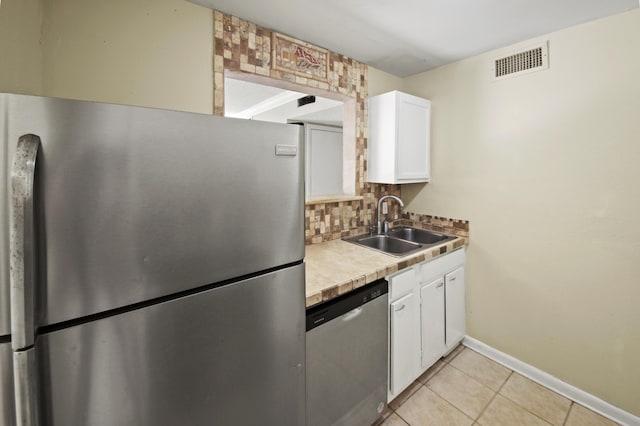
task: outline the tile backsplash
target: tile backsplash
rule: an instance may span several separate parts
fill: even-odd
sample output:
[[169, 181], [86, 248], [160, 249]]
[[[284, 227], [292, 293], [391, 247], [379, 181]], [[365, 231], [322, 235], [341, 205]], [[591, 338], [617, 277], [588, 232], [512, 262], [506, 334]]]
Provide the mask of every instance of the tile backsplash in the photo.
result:
[[[400, 189], [398, 185], [365, 184], [367, 190], [362, 192], [362, 199], [356, 200], [307, 204], [305, 210], [305, 244], [312, 244], [341, 238], [347, 236], [362, 234], [370, 231], [371, 227], [376, 224], [377, 204], [379, 197], [386, 194], [400, 196]], [[388, 202], [389, 212], [386, 216], [389, 221], [401, 219], [398, 203]]]
[[402, 217], [398, 220], [394, 221], [393, 226], [398, 226], [403, 225], [445, 233], [467, 238], [469, 237], [469, 221], [467, 220], [446, 218], [422, 214], [407, 212], [403, 212]]
[[[368, 200], [359, 200], [325, 203], [319, 203], [309, 206], [305, 209], [305, 241], [307, 245], [370, 232], [372, 227], [376, 224], [377, 197], [374, 196]], [[385, 216], [392, 226], [410, 226], [454, 235], [465, 238], [469, 238], [469, 221], [405, 212], [400, 213], [398, 206], [389, 203], [389, 214]]]

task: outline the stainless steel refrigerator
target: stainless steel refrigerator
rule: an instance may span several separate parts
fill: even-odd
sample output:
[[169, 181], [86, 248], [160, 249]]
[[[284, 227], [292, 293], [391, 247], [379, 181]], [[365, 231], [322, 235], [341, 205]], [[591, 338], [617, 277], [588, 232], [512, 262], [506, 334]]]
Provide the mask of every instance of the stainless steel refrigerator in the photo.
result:
[[0, 272], [0, 425], [46, 425], [300, 425], [304, 423], [305, 357], [303, 156], [299, 127], [153, 109], [0, 93]]

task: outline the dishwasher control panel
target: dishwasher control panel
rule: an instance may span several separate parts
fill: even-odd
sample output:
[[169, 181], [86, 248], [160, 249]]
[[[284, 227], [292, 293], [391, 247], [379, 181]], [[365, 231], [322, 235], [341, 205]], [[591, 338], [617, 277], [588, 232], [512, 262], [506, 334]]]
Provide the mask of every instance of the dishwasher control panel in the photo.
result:
[[388, 293], [388, 283], [385, 279], [381, 279], [324, 303], [309, 308], [306, 312], [306, 331], [309, 331], [329, 321], [355, 309], [379, 297]]

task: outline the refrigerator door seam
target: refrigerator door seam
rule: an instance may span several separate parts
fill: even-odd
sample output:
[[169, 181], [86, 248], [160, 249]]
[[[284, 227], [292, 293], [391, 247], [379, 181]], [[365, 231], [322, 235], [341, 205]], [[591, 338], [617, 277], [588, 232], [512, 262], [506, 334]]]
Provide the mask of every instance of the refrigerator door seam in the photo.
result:
[[304, 264], [303, 259], [295, 262], [290, 263], [273, 268], [270, 268], [219, 282], [205, 285], [175, 293], [120, 307], [59, 323], [50, 324], [39, 327], [38, 334], [42, 335], [96, 321], [130, 312], [193, 295], [196, 295], [217, 288], [228, 286], [271, 273], [288, 269], [292, 267]]

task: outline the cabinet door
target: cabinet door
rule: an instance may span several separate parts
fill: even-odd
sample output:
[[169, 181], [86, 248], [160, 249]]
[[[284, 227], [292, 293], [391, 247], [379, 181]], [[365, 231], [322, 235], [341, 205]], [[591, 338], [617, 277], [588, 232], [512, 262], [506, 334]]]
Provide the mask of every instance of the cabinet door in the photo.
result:
[[432, 282], [421, 287], [421, 308], [420, 310], [421, 320], [422, 370], [426, 369], [435, 363], [445, 352], [445, 299], [444, 278], [440, 278]]
[[390, 361], [389, 386], [391, 397], [395, 397], [405, 388], [416, 379], [420, 372], [420, 337], [417, 294], [412, 292], [390, 304]]
[[399, 96], [398, 101], [397, 155], [396, 176], [397, 180], [429, 180], [429, 160], [430, 114], [430, 101], [410, 96]]
[[446, 345], [448, 349], [460, 342], [466, 333], [465, 306], [465, 281], [464, 268], [461, 267], [445, 275], [445, 290], [446, 312]]
[[[305, 343], [304, 264], [266, 274], [133, 310], [112, 315], [41, 334], [36, 341], [38, 388], [42, 412], [47, 414], [44, 424], [50, 426], [90, 425], [95, 426], [168, 426], [253, 425], [299, 426], [305, 423]], [[248, 402], [252, 405], [250, 409], [242, 409]]]
[[305, 186], [306, 196], [333, 195], [343, 193], [343, 133], [341, 128], [308, 124], [305, 127]]

